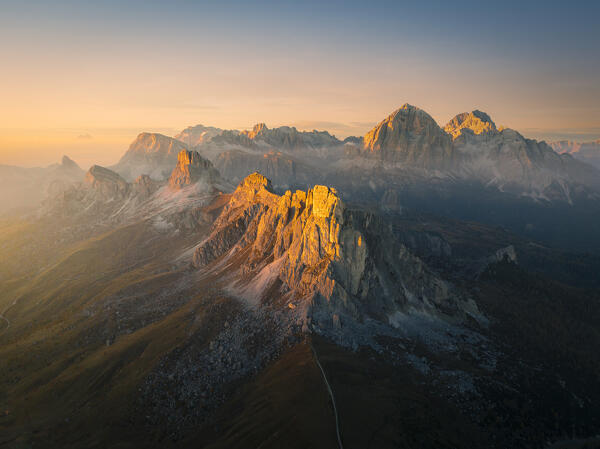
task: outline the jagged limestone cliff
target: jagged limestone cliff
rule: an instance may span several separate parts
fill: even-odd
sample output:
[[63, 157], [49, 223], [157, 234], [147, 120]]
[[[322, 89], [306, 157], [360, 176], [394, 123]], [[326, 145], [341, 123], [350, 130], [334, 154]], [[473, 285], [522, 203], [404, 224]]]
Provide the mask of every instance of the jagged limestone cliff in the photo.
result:
[[457, 115], [444, 127], [444, 131], [449, 134], [455, 139], [461, 135], [463, 130], [467, 129], [478, 135], [492, 132], [493, 133], [497, 131], [496, 125], [492, 120], [489, 115], [484, 112], [477, 110], [475, 110], [469, 113], [465, 112]]
[[177, 164], [169, 179], [169, 186], [173, 189], [180, 189], [186, 186], [194, 184], [198, 182], [204, 182], [210, 185], [218, 180], [219, 174], [210, 161], [201, 157], [198, 152], [183, 150], [178, 153], [177, 160]]
[[395, 315], [418, 310], [435, 315], [449, 314], [455, 317], [477, 313], [475, 305], [455, 295], [452, 286], [432, 273], [421, 260], [410, 253], [407, 248], [396, 240], [390, 227], [378, 216], [370, 212], [348, 208], [334, 189], [324, 186], [317, 186], [307, 191], [287, 192], [280, 196], [273, 192], [270, 181], [257, 172], [246, 178], [232, 194], [229, 202], [215, 222], [211, 234], [196, 250], [193, 260], [194, 267], [202, 268], [212, 263], [217, 266], [239, 266], [238, 289], [253, 292], [256, 301], [263, 303], [276, 301], [283, 296], [294, 308], [300, 306], [306, 309], [306, 322], [313, 325], [340, 328], [346, 319], [357, 323], [372, 320], [386, 324], [395, 324]]
[[437, 169], [450, 168], [454, 162], [450, 136], [442, 130], [431, 116], [424, 111], [412, 105], [404, 104], [366, 134], [363, 140], [364, 154], [368, 156], [375, 157], [386, 163], [397, 163], [409, 166], [431, 169]]

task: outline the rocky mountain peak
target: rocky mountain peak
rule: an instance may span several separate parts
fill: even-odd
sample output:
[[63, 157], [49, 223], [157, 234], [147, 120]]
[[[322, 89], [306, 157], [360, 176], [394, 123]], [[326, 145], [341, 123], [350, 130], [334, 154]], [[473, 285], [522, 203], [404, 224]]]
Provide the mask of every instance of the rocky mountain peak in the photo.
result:
[[258, 191], [263, 189], [269, 192], [273, 193], [272, 185], [270, 180], [258, 172], [254, 172], [246, 177], [240, 184], [238, 188], [240, 190], [251, 190]]
[[600, 138], [594, 141], [580, 142], [563, 140], [565, 141], [550, 142], [549, 144], [551, 148], [558, 153], [571, 155], [575, 158], [598, 168], [600, 168]]
[[367, 154], [375, 155], [384, 161], [435, 168], [439, 168], [448, 164], [451, 157], [451, 141], [448, 135], [442, 130], [431, 116], [424, 111], [409, 104], [404, 104], [366, 134], [363, 140], [363, 146]]
[[93, 165], [88, 171], [85, 178], [85, 182], [93, 186], [100, 183], [109, 183], [122, 184], [126, 182], [122, 177], [115, 172], [111, 170], [101, 166], [97, 165]]
[[178, 153], [177, 160], [177, 164], [169, 179], [169, 186], [174, 189], [179, 189], [189, 185], [194, 184], [202, 180], [210, 184], [216, 181], [218, 177], [218, 173], [210, 161], [201, 157], [199, 152], [183, 150]]
[[224, 130], [215, 127], [198, 124], [199, 125], [191, 126], [186, 128], [175, 136], [176, 139], [191, 147], [210, 142], [214, 138], [222, 134]]
[[408, 103], [404, 103], [397, 111], [394, 112], [397, 112], [401, 110], [411, 110], [416, 111], [420, 110], [419, 108], [415, 106]]
[[444, 127], [444, 131], [449, 134], [455, 139], [461, 135], [464, 129], [467, 129], [478, 135], [497, 131], [496, 125], [492, 120], [489, 115], [484, 112], [477, 110], [475, 110], [469, 113], [465, 112], [457, 115]]
[[61, 163], [62, 168], [73, 170], [80, 170], [80, 168], [77, 163], [70, 158], [66, 155], [65, 154], [62, 158]]
[[[368, 317], [387, 324], [393, 321], [393, 314], [406, 308], [430, 309], [441, 303], [455, 303], [447, 284], [433, 275], [418, 258], [412, 255], [394, 238], [391, 230], [380, 217], [366, 211], [346, 208], [335, 189], [320, 184], [307, 191], [286, 192], [280, 196], [268, 191], [269, 180], [255, 172], [242, 182], [215, 222], [211, 233], [196, 250], [192, 264], [198, 268], [211, 264], [221, 258], [236, 258], [235, 266], [240, 267], [239, 279], [230, 284], [239, 296], [253, 302], [271, 301], [269, 293], [273, 285], [281, 285], [292, 308], [303, 313], [304, 324], [317, 323], [317, 327], [338, 329], [351, 321], [359, 322]], [[399, 282], [404, 289], [394, 288]]]
[[312, 195], [312, 204], [313, 214], [317, 217], [329, 217], [334, 216], [338, 207], [341, 207], [341, 200], [338, 195], [336, 189], [321, 185], [317, 185], [308, 193]]
[[99, 194], [106, 199], [121, 197], [127, 194], [129, 189], [129, 185], [120, 175], [113, 171], [104, 167], [97, 165], [93, 165], [86, 174], [84, 182]]
[[128, 180], [133, 180], [142, 174], [149, 174], [152, 178], [162, 180], [168, 177], [177, 161], [177, 156], [180, 151], [187, 150], [187, 146], [182, 142], [176, 139], [157, 133], [149, 133], [145, 132], [138, 135], [136, 139], [132, 142], [128, 150], [116, 165], [111, 167]]
[[248, 134], [249, 139], [253, 139], [269, 130], [265, 123], [259, 123], [255, 125], [254, 125], [253, 129]]
[[166, 154], [176, 154], [184, 148], [186, 147], [182, 142], [167, 136], [157, 133], [151, 133], [145, 132], [139, 134], [132, 144], [130, 146], [128, 152], [133, 152], [149, 154], [157, 153]]

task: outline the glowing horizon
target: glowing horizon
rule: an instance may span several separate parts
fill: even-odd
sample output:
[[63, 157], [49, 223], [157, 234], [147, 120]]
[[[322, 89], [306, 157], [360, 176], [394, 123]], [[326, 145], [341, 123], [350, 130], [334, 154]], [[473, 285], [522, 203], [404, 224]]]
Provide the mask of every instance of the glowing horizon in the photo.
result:
[[0, 54], [4, 63], [0, 78], [0, 94], [3, 106], [0, 114], [0, 164], [48, 166], [66, 153], [83, 167], [96, 163], [107, 165], [115, 163], [138, 133], [145, 131], [173, 135], [188, 126], [200, 123], [226, 129], [248, 129], [260, 121], [271, 127], [287, 125], [303, 130], [326, 130], [339, 137], [362, 135], [406, 101], [429, 112], [441, 127], [456, 114], [477, 109], [487, 112], [497, 124], [513, 128], [526, 136], [546, 140], [592, 140], [600, 137], [600, 59], [596, 47], [600, 32], [594, 22], [600, 9], [599, 4], [549, 5], [542, 10], [529, 2], [509, 3], [501, 10], [466, 1], [456, 3], [432, 2], [428, 5], [382, 3], [377, 10], [359, 2], [306, 3], [301, 6], [288, 2], [239, 3], [143, 2], [88, 4], [66, 1], [52, 4], [9, 2], [0, 4]]

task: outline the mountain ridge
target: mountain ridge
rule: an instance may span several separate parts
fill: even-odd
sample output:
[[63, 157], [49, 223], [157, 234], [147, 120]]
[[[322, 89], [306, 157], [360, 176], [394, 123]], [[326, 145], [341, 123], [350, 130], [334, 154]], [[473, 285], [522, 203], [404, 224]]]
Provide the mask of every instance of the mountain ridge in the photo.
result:
[[[474, 304], [454, 293], [450, 284], [438, 278], [404, 246], [397, 244], [382, 220], [371, 213], [347, 208], [336, 190], [319, 184], [306, 191], [286, 192], [281, 196], [274, 193], [270, 180], [257, 172], [244, 179], [231, 195], [229, 203], [215, 221], [211, 233], [194, 252], [193, 263], [197, 269], [215, 265], [219, 267], [231, 265], [234, 258], [242, 266], [239, 279], [231, 288], [254, 305], [270, 301], [268, 296], [278, 283], [299, 324], [305, 329], [314, 328], [326, 333], [340, 333], [347, 325], [349, 329], [371, 320], [393, 328], [401, 317], [415, 313], [429, 314], [434, 319], [441, 319], [450, 309], [453, 319], [469, 317], [476, 320], [482, 319]], [[401, 290], [394, 289], [392, 285], [402, 285]]]
[[[132, 183], [108, 168], [92, 166], [84, 180], [61, 193], [53, 210], [22, 226], [0, 227], [0, 300], [3, 304], [0, 353], [0, 394], [5, 414], [0, 422], [3, 435], [20, 443], [52, 447], [103, 445], [129, 447], [190, 446], [190, 439], [203, 446], [256, 446], [267, 440], [272, 448], [299, 445], [286, 431], [273, 436], [281, 426], [297, 422], [301, 405], [303, 429], [335, 430], [321, 371], [313, 365], [318, 361], [335, 396], [344, 441], [359, 441], [361, 446], [391, 447], [404, 437], [431, 447], [510, 447], [543, 445], [572, 431], [574, 425], [582, 435], [596, 435], [600, 392], [597, 386], [598, 302], [592, 291], [579, 288], [579, 278], [594, 280], [599, 261], [579, 255], [566, 257], [527, 239], [516, 239], [502, 229], [383, 211], [371, 204], [347, 202], [345, 193], [326, 182], [283, 192], [263, 174], [251, 173], [233, 190], [202, 182], [202, 172], [209, 177], [212, 165], [198, 153], [182, 149], [171, 171], [177, 188], [142, 174]], [[564, 264], [575, 271], [568, 287], [543, 276]], [[301, 445], [330, 446], [329, 441], [309, 431]], [[476, 445], [460, 434], [468, 428], [483, 429]], [[436, 419], [445, 429], [430, 427]], [[380, 173], [375, 181], [389, 184]], [[532, 266], [541, 277], [526, 272]], [[382, 423], [392, 423], [382, 433]]]
[[549, 144], [556, 152], [564, 154], [569, 154], [581, 161], [594, 166], [600, 170], [600, 139], [592, 141], [579, 142], [571, 141], [560, 141], [550, 142]]

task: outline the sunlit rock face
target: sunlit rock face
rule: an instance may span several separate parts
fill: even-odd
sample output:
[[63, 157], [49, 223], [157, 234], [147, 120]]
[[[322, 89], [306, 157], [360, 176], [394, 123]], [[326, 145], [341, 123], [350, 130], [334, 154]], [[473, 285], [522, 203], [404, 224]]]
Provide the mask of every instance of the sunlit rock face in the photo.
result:
[[516, 131], [508, 128], [498, 130], [489, 115], [479, 111], [457, 115], [445, 126], [445, 131], [452, 135], [456, 164], [454, 170], [456, 176], [481, 180], [489, 185], [496, 185], [504, 190], [514, 190], [529, 195], [539, 196], [548, 200], [563, 199], [570, 201], [571, 185], [579, 184], [591, 186], [598, 186], [597, 174], [595, 170], [565, 155], [558, 154], [546, 143], [526, 138]]
[[[335, 189], [319, 185], [307, 191], [287, 192], [280, 196], [274, 193], [270, 181], [257, 172], [246, 178], [233, 193], [229, 202], [215, 222], [211, 235], [197, 248], [193, 260], [194, 267], [202, 268], [221, 258], [234, 257], [243, 258], [241, 272], [250, 279], [260, 279], [273, 272], [290, 302], [306, 307], [306, 319], [318, 326], [332, 326], [334, 318], [339, 324], [348, 319], [358, 322], [370, 317], [388, 325], [389, 317], [401, 310], [421, 310], [436, 314], [441, 308], [461, 314], [474, 306], [455, 297], [451, 286], [431, 273], [423, 263], [396, 240], [390, 227], [379, 217], [369, 212], [347, 208]], [[269, 301], [269, 295], [264, 295], [261, 301]]]
[[479, 110], [476, 110], [469, 113], [461, 113], [456, 116], [444, 127], [444, 131], [449, 134], [455, 139], [460, 135], [465, 128], [477, 135], [491, 132], [493, 133], [497, 131], [496, 125], [491, 119], [489, 115]]
[[254, 139], [259, 136], [263, 136], [267, 134], [268, 130], [268, 129], [265, 123], [260, 123], [255, 125], [251, 131], [246, 131], [242, 132], [242, 134], [246, 134], [250, 139]]
[[363, 143], [366, 153], [377, 157], [386, 162], [400, 163], [404, 165], [435, 169], [445, 168], [451, 166], [453, 156], [452, 151], [451, 138], [440, 128], [432, 117], [424, 111], [409, 104], [405, 104], [380, 123], [364, 136]]
[[193, 151], [181, 150], [178, 155], [177, 164], [169, 179], [169, 187], [173, 189], [180, 189], [186, 186], [202, 181], [208, 184], [213, 184], [218, 179], [219, 175], [217, 171], [213, 166], [211, 162], [201, 157], [198, 152]]
[[177, 156], [180, 151], [187, 149], [186, 145], [182, 142], [176, 139], [157, 133], [140, 133], [118, 163], [112, 169], [128, 180], [133, 180], [142, 174], [147, 174], [152, 178], [158, 180], [163, 180], [167, 178], [173, 167], [177, 162]]

